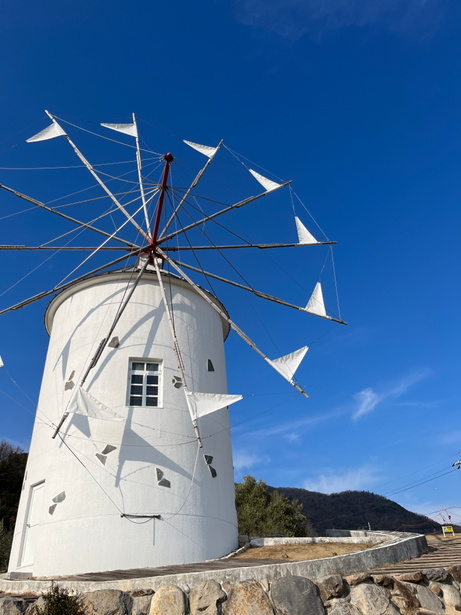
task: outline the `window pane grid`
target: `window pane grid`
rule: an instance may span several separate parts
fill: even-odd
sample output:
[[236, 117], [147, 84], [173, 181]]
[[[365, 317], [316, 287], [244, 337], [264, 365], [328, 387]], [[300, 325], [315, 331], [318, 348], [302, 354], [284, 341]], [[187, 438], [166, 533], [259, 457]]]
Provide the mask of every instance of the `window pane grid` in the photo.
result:
[[129, 406], [156, 407], [159, 405], [159, 379], [161, 374], [160, 363], [151, 361], [132, 361], [130, 364], [129, 397]]

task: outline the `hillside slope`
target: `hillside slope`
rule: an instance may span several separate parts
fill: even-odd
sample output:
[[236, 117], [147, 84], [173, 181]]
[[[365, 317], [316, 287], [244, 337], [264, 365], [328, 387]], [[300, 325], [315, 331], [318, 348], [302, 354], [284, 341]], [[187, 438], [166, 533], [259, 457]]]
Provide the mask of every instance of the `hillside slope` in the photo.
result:
[[303, 506], [303, 513], [312, 524], [319, 535], [324, 534], [326, 529], [363, 529], [368, 528], [368, 522], [372, 529], [383, 529], [427, 533], [440, 530], [441, 526], [434, 521], [422, 515], [411, 512], [394, 502], [384, 497], [365, 491], [346, 491], [329, 495], [298, 488], [277, 487], [276, 490], [287, 496], [290, 500], [297, 499]]

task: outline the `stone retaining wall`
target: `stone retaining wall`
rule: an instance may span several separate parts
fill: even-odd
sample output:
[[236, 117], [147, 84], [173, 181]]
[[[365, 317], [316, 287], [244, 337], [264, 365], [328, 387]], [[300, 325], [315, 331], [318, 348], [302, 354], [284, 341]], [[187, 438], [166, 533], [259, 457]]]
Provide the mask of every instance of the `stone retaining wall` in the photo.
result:
[[[461, 610], [461, 565], [446, 569], [440, 568], [392, 576], [361, 573], [344, 577], [334, 574], [312, 580], [301, 576], [287, 576], [270, 581], [266, 579], [259, 581], [250, 578], [242, 582], [233, 583], [210, 580], [193, 587], [163, 586], [155, 592], [149, 588], [129, 593], [118, 590], [98, 590], [83, 595], [83, 604], [88, 615], [400, 615], [457, 615]], [[43, 598], [32, 597], [22, 598], [2, 595], [0, 599], [0, 615], [34, 615], [35, 605], [43, 606]]]
[[[60, 585], [74, 591], [87, 592], [103, 589], [121, 590], [127, 592], [142, 590], [147, 587], [155, 591], [166, 585], [175, 585], [186, 589], [211, 580], [221, 583], [227, 582], [233, 584], [253, 579], [259, 582], [274, 581], [281, 577], [298, 576], [312, 579], [335, 573], [346, 575], [361, 571], [396, 563], [419, 556], [428, 550], [426, 539], [424, 535], [396, 532], [367, 532], [384, 541], [366, 550], [334, 557], [307, 561], [300, 561], [259, 566], [245, 566], [234, 568], [214, 570], [210, 564], [210, 569], [202, 572], [194, 572], [144, 578], [134, 578], [104, 581], [83, 581], [61, 580]], [[0, 582], [0, 591], [13, 594], [38, 594], [47, 591], [51, 580], [24, 579], [10, 580], [3, 578]]]
[[366, 536], [342, 537], [305, 537], [283, 538], [255, 538], [250, 540], [250, 546], [253, 547], [274, 546], [278, 545], [307, 544], [341, 543], [348, 544], [356, 544], [381, 543], [388, 540], [391, 540], [395, 537], [376, 532], [372, 534], [370, 533]]
[[372, 537], [378, 533], [388, 535], [392, 535], [398, 533], [389, 531], [385, 532], [373, 530], [347, 530], [327, 529], [325, 533], [327, 537], [346, 538], [361, 538]]

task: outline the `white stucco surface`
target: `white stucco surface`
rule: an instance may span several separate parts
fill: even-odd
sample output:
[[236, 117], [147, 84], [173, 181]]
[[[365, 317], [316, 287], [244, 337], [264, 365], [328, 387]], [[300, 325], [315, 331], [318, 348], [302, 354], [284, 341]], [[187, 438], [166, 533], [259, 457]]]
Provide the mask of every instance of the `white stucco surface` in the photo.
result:
[[[172, 378], [179, 375], [167, 320], [155, 274], [147, 273], [141, 281], [114, 332], [120, 343], [118, 348], [106, 348], [97, 366], [91, 371], [84, 388], [98, 400], [126, 419], [122, 421], [102, 420], [71, 414], [61, 429], [62, 438], [52, 439], [53, 430], [48, 423], [58, 423], [75, 389], [65, 391], [65, 383], [74, 370], [73, 381], [77, 384], [101, 341], [106, 335], [132, 276], [128, 273], [113, 272], [80, 284], [54, 299], [48, 309], [45, 321], [50, 339], [24, 485], [19, 509], [9, 570], [45, 576], [190, 563], [218, 558], [238, 547], [232, 456], [228, 410], [222, 409], [198, 421], [204, 448], [198, 449], [183, 390], [173, 387]], [[171, 292], [175, 326], [183, 357], [188, 387], [193, 390], [210, 393], [227, 393], [224, 341], [228, 331], [227, 326], [207, 302], [179, 279], [165, 277], [167, 295]], [[162, 367], [160, 407], [130, 407], [128, 369], [132, 359], [160, 360]], [[40, 509], [33, 512], [37, 524], [27, 529], [31, 496], [34, 486], [44, 481]], [[96, 456], [109, 444], [118, 447], [107, 455], [105, 466]], [[33, 563], [24, 559], [27, 540], [33, 540]], [[120, 513], [136, 515], [161, 515], [160, 519], [126, 519]], [[217, 477], [213, 479], [203, 457], [212, 455]], [[158, 486], [157, 468], [171, 484], [171, 488]], [[66, 497], [50, 511], [55, 497], [63, 492]], [[207, 371], [208, 358], [213, 362], [214, 372]]]

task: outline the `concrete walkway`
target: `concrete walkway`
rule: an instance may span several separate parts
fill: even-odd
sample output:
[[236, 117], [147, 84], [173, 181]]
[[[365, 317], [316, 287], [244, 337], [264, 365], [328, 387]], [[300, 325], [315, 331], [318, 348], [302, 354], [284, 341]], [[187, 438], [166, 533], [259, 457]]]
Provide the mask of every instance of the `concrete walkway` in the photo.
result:
[[175, 575], [207, 571], [214, 571], [262, 566], [283, 563], [287, 563], [286, 559], [282, 560], [268, 559], [238, 559], [230, 558], [228, 559], [182, 565], [167, 566], [163, 567], [126, 570], [119, 570], [97, 573], [92, 573], [62, 577], [55, 577], [57, 581], [65, 580], [68, 581], [100, 581], [119, 580], [139, 578], [161, 577]]
[[449, 538], [444, 538], [440, 535], [427, 535], [426, 537], [429, 548], [429, 552], [411, 560], [403, 561], [396, 564], [370, 570], [371, 574], [396, 574], [420, 571], [431, 568], [447, 568], [453, 565], [461, 565], [461, 537]]
[[[177, 566], [172, 566], [131, 570], [125, 570], [85, 574], [58, 578], [59, 580], [74, 581], [97, 581], [124, 580], [138, 578], [158, 577], [207, 571], [257, 567], [276, 564], [286, 564], [288, 560], [266, 559], [238, 559], [231, 558], [227, 559]], [[369, 570], [373, 574], [397, 574], [408, 572], [420, 571], [430, 568], [447, 568], [453, 565], [461, 565], [461, 537], [451, 538], [444, 538], [438, 535], [434, 536], [426, 536], [429, 547], [429, 552], [418, 557], [396, 564]]]

